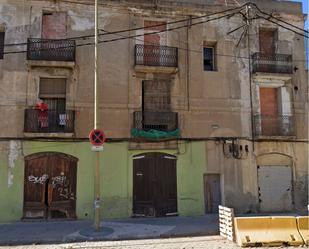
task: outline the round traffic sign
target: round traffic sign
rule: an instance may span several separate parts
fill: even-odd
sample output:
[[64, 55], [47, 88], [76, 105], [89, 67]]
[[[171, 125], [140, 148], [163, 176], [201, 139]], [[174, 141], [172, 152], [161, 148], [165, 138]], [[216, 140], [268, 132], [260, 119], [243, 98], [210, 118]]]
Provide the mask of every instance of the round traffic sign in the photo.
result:
[[106, 136], [104, 132], [98, 129], [95, 129], [91, 131], [89, 135], [89, 139], [92, 145], [97, 146], [102, 146], [104, 143], [106, 139]]

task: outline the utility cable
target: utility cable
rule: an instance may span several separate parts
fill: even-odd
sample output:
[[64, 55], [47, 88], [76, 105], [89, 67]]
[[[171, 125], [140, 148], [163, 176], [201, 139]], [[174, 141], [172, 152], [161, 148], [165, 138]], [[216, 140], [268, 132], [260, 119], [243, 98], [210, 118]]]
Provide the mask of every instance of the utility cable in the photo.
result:
[[[138, 37], [156, 34], [160, 33], [167, 32], [183, 28], [188, 27], [187, 23], [186, 25], [179, 26], [172, 28], [167, 28], [163, 30], [146, 33], [137, 35], [127, 36], [125, 37], [112, 39], [99, 41], [99, 43], [106, 43], [118, 41]], [[226, 15], [214, 18], [208, 20], [190, 24], [190, 26], [196, 25], [209, 22], [215, 20], [216, 20], [237, 14], [238, 13], [234, 13], [232, 14], [226, 14]], [[55, 50], [63, 48], [69, 48], [93, 45], [94, 44], [93, 42], [90, 42], [86, 43], [78, 44], [74, 46], [65, 46], [61, 47], [53, 48]], [[10, 51], [4, 52], [5, 56], [7, 54], [9, 54], [26, 53], [27, 51], [25, 50], [21, 50], [23, 51]], [[41, 49], [34, 50], [37, 51], [52, 50], [50, 48], [41, 48]], [[162, 23], [161, 25], [158, 26], [162, 26]]]
[[287, 27], [277, 22], [273, 21], [268, 18], [262, 17], [264, 16], [256, 15], [259, 17], [267, 21], [277, 25], [287, 30], [294, 32], [294, 33], [304, 37], [307, 38], [309, 38], [309, 36], [306, 35], [298, 32]]
[[281, 19], [274, 16], [273, 15], [263, 11], [256, 5], [258, 4], [253, 3], [249, 3], [249, 5], [251, 5], [255, 7], [260, 13], [268, 16], [269, 17], [281, 22], [290, 26], [299, 30], [308, 34], [309, 34], [309, 31], [306, 30], [298, 27], [298, 26], [292, 24]]
[[[108, 34], [100, 34], [100, 36], [115, 34], [134, 31], [140, 30], [144, 30], [146, 28], [151, 28], [160, 27], [163, 25], [161, 24], [154, 24], [156, 25], [152, 25], [145, 27], [139, 27], [131, 29], [125, 29], [113, 31]], [[192, 17], [193, 20], [200, 19], [210, 17], [214, 15], [223, 14], [231, 11], [240, 10], [245, 6], [247, 5], [247, 3], [237, 8], [232, 8], [222, 11], [216, 12], [202, 16]], [[57, 41], [66, 40], [83, 40], [91, 38], [94, 38], [94, 35], [86, 35], [82, 36], [78, 36], [62, 39], [57, 39]], [[20, 46], [24, 46], [28, 44], [27, 42], [22, 42], [24, 43], [18, 43], [4, 44], [5, 47]], [[180, 23], [189, 21], [187, 17], [186, 19], [177, 20], [177, 21], [166, 22], [165, 24], [168, 25]], [[44, 43], [44, 38], [42, 42], [40, 43]], [[48, 42], [48, 40], [45, 41]]]

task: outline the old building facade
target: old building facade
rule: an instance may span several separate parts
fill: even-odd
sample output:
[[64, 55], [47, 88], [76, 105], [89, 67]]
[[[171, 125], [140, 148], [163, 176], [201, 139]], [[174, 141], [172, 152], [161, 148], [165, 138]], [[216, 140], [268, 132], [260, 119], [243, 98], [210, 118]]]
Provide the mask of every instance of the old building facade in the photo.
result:
[[[99, 50], [99, 122], [108, 139], [101, 154], [101, 178], [102, 216], [115, 218], [139, 216], [201, 215], [216, 212], [219, 203], [235, 208], [238, 213], [305, 211], [308, 203], [308, 90], [303, 37], [285, 28], [287, 24], [268, 18], [259, 9], [302, 29], [304, 18], [299, 3], [268, 1], [254, 1], [255, 5], [240, 6], [233, 1], [207, 0], [178, 1], [174, 0], [146, 1], [101, 1], [99, 8], [100, 45]], [[94, 184], [94, 155], [87, 137], [93, 126], [94, 4], [89, 0], [40, 0], [1, 0], [0, 37], [4, 37], [4, 58], [0, 62], [0, 113], [2, 120], [0, 124], [0, 222], [32, 218], [46, 219], [62, 218], [91, 218], [93, 214]]]

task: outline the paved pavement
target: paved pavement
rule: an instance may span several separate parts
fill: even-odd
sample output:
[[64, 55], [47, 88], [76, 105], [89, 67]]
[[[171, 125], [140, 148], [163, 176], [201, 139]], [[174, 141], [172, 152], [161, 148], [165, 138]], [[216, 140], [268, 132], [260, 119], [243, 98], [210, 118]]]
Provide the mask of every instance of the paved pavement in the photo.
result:
[[[236, 244], [228, 241], [218, 236], [206, 236], [202, 237], [196, 237], [161, 239], [141, 240], [119, 241], [92, 242], [88, 242], [68, 244], [38, 245], [22, 246], [4, 247], [0, 247], [0, 249], [6, 249], [10, 248], [15, 249], [76, 249], [226, 249], [241, 249]], [[273, 247], [271, 249], [278, 249], [283, 247]], [[293, 248], [291, 247], [284, 247], [285, 248]], [[264, 247], [259, 247], [261, 249]]]
[[198, 217], [180, 217], [158, 218], [143, 218], [115, 219], [103, 220], [102, 225], [103, 229], [99, 232], [95, 232], [92, 226], [92, 221], [88, 220], [66, 221], [32, 222], [18, 222], [7, 224], [0, 224], [0, 245], [16, 245], [39, 244], [48, 244], [74, 242], [109, 240], [124, 240], [154, 238], [164, 238], [177, 237], [192, 236], [215, 235], [219, 233], [218, 220], [218, 215], [207, 215]]

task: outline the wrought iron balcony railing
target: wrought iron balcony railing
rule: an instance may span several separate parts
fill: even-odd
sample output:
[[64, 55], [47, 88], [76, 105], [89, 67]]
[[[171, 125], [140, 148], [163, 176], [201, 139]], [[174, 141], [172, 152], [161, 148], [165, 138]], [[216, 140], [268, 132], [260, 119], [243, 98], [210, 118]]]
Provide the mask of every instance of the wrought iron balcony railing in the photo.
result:
[[293, 116], [289, 115], [274, 116], [264, 115], [255, 115], [254, 118], [254, 129], [255, 127], [254, 134], [256, 136], [295, 136], [294, 121], [294, 120]]
[[292, 55], [280, 54], [276, 54], [270, 55], [257, 52], [252, 55], [252, 69], [253, 73], [261, 72], [266, 73], [273, 73], [288, 74], [293, 74]]
[[55, 40], [45, 39], [33, 38], [29, 38], [28, 40], [27, 51], [27, 60], [35, 60], [58, 61], [75, 61], [75, 41], [73, 40]]
[[139, 130], [149, 130], [151, 129], [163, 131], [172, 131], [177, 129], [178, 127], [178, 113], [172, 112], [147, 112], [138, 111], [134, 112], [134, 128], [138, 129]]
[[174, 47], [163, 46], [149, 45], [145, 45], [137, 44], [135, 47], [135, 65], [153, 66], [170, 67], [178, 67], [178, 48]]
[[75, 111], [71, 110], [67, 110], [63, 112], [60, 112], [52, 110], [43, 111], [36, 109], [25, 109], [25, 113], [24, 132], [35, 133], [74, 133]]

